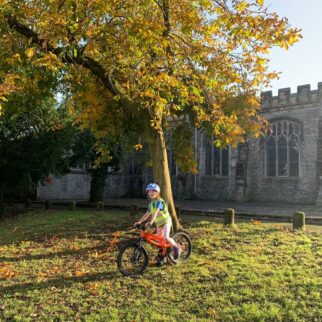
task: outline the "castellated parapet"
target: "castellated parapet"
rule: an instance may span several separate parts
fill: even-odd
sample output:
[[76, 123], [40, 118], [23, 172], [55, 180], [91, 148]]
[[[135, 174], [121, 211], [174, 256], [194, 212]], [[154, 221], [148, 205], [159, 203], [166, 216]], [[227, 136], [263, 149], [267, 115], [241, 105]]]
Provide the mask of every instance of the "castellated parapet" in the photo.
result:
[[266, 91], [261, 93], [261, 105], [263, 109], [270, 108], [279, 108], [286, 107], [292, 105], [300, 105], [318, 102], [322, 96], [322, 82], [318, 82], [318, 90], [311, 90], [310, 84], [298, 86], [297, 89], [297, 93], [291, 93], [291, 88], [284, 88], [278, 90], [278, 96], [272, 96], [272, 91]]

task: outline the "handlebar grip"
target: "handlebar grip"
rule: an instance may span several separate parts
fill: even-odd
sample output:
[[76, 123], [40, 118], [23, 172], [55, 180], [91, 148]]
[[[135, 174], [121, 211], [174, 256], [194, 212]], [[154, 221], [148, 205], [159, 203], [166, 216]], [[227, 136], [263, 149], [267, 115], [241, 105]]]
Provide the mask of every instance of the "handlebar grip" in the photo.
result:
[[139, 230], [145, 230], [145, 225], [141, 224], [137, 224], [136, 226], [135, 224], [135, 228], [137, 228]]

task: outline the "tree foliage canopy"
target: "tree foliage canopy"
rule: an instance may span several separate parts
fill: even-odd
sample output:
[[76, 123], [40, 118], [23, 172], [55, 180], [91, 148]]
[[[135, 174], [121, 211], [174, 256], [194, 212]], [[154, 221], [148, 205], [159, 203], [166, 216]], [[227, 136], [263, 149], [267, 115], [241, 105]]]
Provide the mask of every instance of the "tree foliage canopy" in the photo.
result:
[[[66, 101], [78, 124], [84, 128], [91, 128], [98, 138], [119, 135], [128, 130], [143, 134], [148, 143], [153, 166], [154, 180], [159, 182], [173, 219], [176, 219], [171, 187], [164, 134], [170, 120], [179, 120], [182, 124], [188, 121], [197, 126], [207, 126], [215, 137], [217, 146], [237, 143], [243, 140], [245, 134], [260, 135], [264, 122], [258, 114], [258, 90], [278, 75], [268, 69], [270, 47], [279, 46], [286, 49], [300, 38], [299, 30], [290, 27], [286, 18], [280, 18], [265, 7], [264, 0], [104, 0], [0, 0], [0, 24], [1, 32], [0, 45], [1, 59], [25, 59], [34, 66], [44, 67], [52, 73], [56, 73], [64, 84]], [[0, 78], [4, 83], [0, 89], [0, 100], [20, 82], [19, 73], [3, 74], [0, 67]], [[174, 228], [179, 228], [179, 222], [174, 220]], [[99, 153], [107, 151], [102, 146]]]
[[[33, 0], [29, 1], [1, 0], [1, 48], [9, 55], [8, 59], [18, 59], [23, 55], [35, 66], [44, 66], [52, 72], [60, 71], [64, 80], [69, 82], [70, 108], [84, 127], [90, 127], [101, 137], [118, 132], [121, 128], [132, 126], [142, 128], [146, 123], [157, 129], [165, 127], [168, 116], [175, 117], [188, 113], [195, 125], [210, 124], [219, 144], [230, 144], [241, 140], [246, 131], [258, 135], [262, 121], [257, 115], [258, 99], [258, 89], [269, 84], [270, 80], [277, 77], [277, 73], [268, 70], [268, 52], [274, 46], [287, 48], [300, 38], [299, 30], [290, 27], [286, 18], [280, 18], [265, 7], [263, 0], [248, 1], [242, 0], [144, 0], [140, 1], [106, 0]], [[4, 84], [12, 82], [12, 74]], [[2, 93], [8, 91], [5, 84]]]

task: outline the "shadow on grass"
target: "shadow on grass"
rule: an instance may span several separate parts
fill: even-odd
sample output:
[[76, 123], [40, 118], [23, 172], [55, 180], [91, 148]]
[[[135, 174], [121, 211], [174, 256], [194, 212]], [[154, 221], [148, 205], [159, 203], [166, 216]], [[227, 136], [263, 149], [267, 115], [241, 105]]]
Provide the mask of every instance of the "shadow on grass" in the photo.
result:
[[108, 280], [112, 280], [121, 274], [116, 271], [111, 273], [105, 272], [96, 273], [92, 274], [88, 274], [83, 276], [79, 276], [63, 277], [40, 282], [34, 282], [14, 285], [6, 286], [0, 286], [0, 294], [10, 295], [14, 294], [18, 292], [24, 292], [32, 290], [38, 290], [55, 287], [56, 288], [63, 288], [68, 287], [75, 283], [85, 283], [90, 282]]
[[283, 231], [288, 230], [283, 228], [273, 226], [267, 227], [263, 226], [263, 224], [257, 225], [255, 223], [252, 230], [248, 229], [245, 231], [236, 230], [235, 233], [237, 236], [242, 238], [256, 236], [263, 236], [272, 234]]
[[102, 250], [109, 247], [109, 243], [103, 243], [105, 244], [98, 245], [94, 247], [88, 247], [80, 249], [72, 249], [66, 250], [59, 252], [44, 254], [40, 254], [34, 255], [28, 254], [23, 256], [15, 257], [0, 257], [0, 263], [3, 262], [13, 262], [29, 260], [37, 260], [50, 259], [58, 257], [71, 256], [77, 256], [81, 257], [85, 256], [85, 254], [96, 251]]
[[129, 225], [119, 224], [121, 225], [115, 225], [112, 230], [111, 227], [104, 228], [100, 228], [94, 227], [86, 231], [82, 230], [59, 230], [52, 232], [44, 232], [40, 231], [36, 233], [30, 232], [25, 232], [21, 234], [17, 235], [13, 235], [0, 238], [0, 246], [4, 246], [12, 244], [16, 244], [27, 241], [33, 242], [37, 242], [41, 243], [52, 238], [60, 238], [64, 239], [73, 238], [90, 238], [90, 239], [94, 238], [98, 240], [106, 239], [108, 235], [118, 231], [128, 231]]
[[89, 237], [96, 234], [100, 240], [99, 234], [108, 234], [118, 230], [126, 230], [135, 219], [129, 217], [128, 213], [120, 212], [105, 213], [101, 215], [91, 211], [83, 210], [78, 212], [52, 212], [52, 213], [40, 211], [26, 214], [22, 214], [16, 218], [8, 218], [0, 223], [4, 224], [0, 226], [0, 246], [18, 243], [24, 241], [30, 241], [41, 242], [46, 239], [54, 237], [62, 238], [83, 237]]

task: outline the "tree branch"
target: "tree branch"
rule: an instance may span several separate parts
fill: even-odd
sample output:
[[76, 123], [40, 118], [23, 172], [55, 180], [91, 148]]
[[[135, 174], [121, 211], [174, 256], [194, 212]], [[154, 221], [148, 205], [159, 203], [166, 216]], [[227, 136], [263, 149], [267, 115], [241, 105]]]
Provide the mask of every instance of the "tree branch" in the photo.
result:
[[140, 103], [134, 100], [126, 93], [122, 87], [112, 76], [112, 72], [109, 73], [98, 61], [89, 56], [84, 56], [80, 55], [76, 57], [71, 57], [68, 53], [64, 52], [64, 48], [55, 48], [49, 44], [47, 40], [40, 38], [37, 33], [21, 23], [14, 17], [10, 15], [4, 15], [9, 27], [15, 30], [21, 35], [31, 40], [31, 43], [40, 47], [43, 52], [50, 52], [56, 55], [64, 64], [79, 65], [89, 70], [103, 83], [104, 87], [112, 93], [112, 95], [119, 96], [118, 102], [127, 113], [129, 120], [140, 120], [142, 126], [149, 126], [150, 117], [146, 110], [141, 108]]
[[38, 45], [44, 52], [50, 52], [60, 57], [63, 62], [69, 64], [76, 64], [88, 69], [103, 82], [104, 86], [114, 95], [120, 94], [116, 89], [110, 78], [107, 72], [101, 64], [89, 56], [85, 56], [71, 57], [66, 53], [63, 52], [63, 48], [55, 48], [48, 43], [47, 40], [40, 38], [37, 33], [36, 33], [28, 27], [20, 23], [16, 18], [10, 15], [4, 14], [5, 18], [10, 28], [15, 30], [21, 35], [31, 40], [31, 44]]

